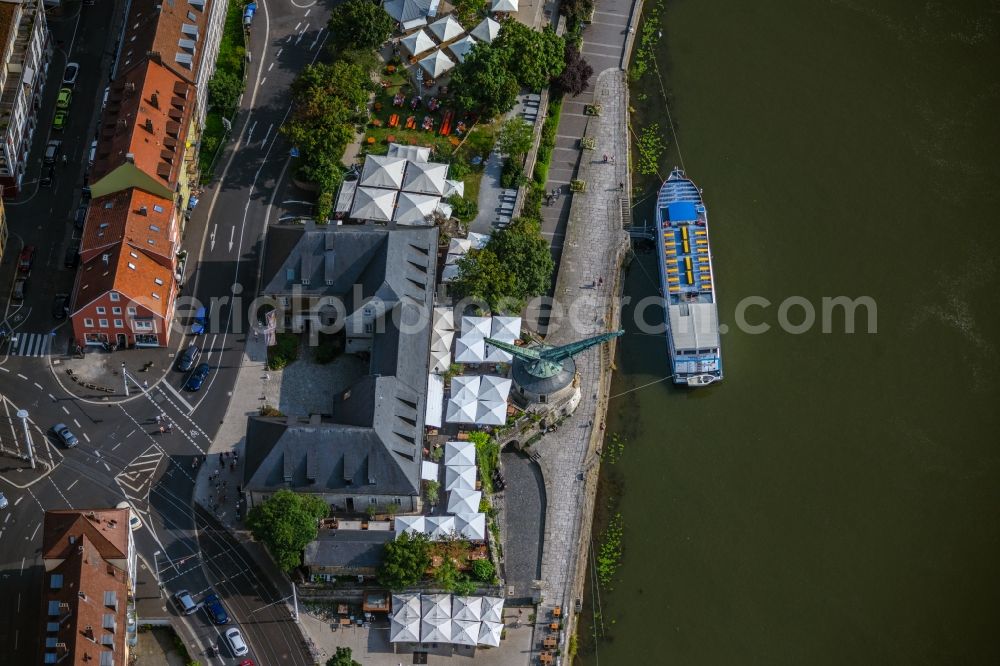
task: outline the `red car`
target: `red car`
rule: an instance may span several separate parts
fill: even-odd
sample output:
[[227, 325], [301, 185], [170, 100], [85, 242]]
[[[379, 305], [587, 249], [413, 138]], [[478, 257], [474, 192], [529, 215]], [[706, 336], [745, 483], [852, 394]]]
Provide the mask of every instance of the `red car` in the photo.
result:
[[239, 666], [254, 666], [254, 663], [252, 659], [246, 659], [241, 662]]
[[18, 266], [18, 270], [23, 273], [28, 273], [30, 270], [33, 263], [34, 257], [36, 250], [35, 246], [30, 245], [24, 247], [19, 255]]

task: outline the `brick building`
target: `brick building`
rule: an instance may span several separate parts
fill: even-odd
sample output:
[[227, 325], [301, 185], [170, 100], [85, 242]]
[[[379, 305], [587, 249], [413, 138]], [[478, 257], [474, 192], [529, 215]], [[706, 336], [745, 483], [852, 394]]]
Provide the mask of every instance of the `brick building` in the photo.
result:
[[137, 624], [132, 598], [136, 572], [137, 555], [129, 524], [129, 509], [111, 509], [46, 511], [44, 519], [42, 554], [44, 569], [41, 606], [44, 641], [40, 663], [88, 666], [123, 666], [129, 663], [129, 648], [135, 644]]

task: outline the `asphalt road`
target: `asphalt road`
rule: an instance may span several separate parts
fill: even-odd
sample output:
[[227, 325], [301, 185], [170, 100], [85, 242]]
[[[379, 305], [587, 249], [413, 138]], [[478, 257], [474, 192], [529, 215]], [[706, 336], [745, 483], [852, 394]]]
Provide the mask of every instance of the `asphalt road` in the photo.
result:
[[[194, 338], [174, 333], [170, 352], [193, 341], [214, 371], [199, 394], [182, 392], [183, 374], [173, 371], [127, 402], [110, 404], [79, 399], [62, 389], [54, 362], [67, 349], [68, 327], [58, 328], [51, 314], [52, 295], [72, 289], [73, 271], [62, 269], [64, 251], [73, 234], [72, 215], [79, 201], [89, 147], [111, 65], [116, 31], [107, 30], [121, 11], [121, 3], [101, 3], [50, 22], [56, 51], [49, 74], [24, 194], [7, 205], [11, 241], [0, 270], [0, 291], [6, 323], [18, 334], [56, 334], [51, 357], [3, 356], [0, 360], [0, 444], [24, 451], [16, 409], [29, 410], [36, 455], [47, 467], [25, 471], [13, 457], [0, 455], [0, 488], [11, 502], [0, 514], [0, 580], [10, 603], [0, 606], [0, 663], [29, 663], [36, 660], [41, 626], [38, 600], [42, 582], [40, 526], [44, 509], [112, 506], [127, 499], [144, 522], [135, 534], [144, 576], [162, 583], [162, 596], [155, 592], [155, 583], [141, 584], [140, 617], [157, 613], [174, 617], [193, 655], [204, 663], [237, 663], [223, 643], [220, 632], [203, 613], [179, 617], [170, 597], [182, 588], [199, 598], [214, 589], [243, 633], [258, 664], [313, 664], [279, 592], [267, 582], [268, 576], [231, 536], [192, 508], [194, 478], [192, 463], [206, 451], [217, 431], [232, 393], [248, 329], [247, 306], [256, 290], [258, 260], [267, 222], [286, 214], [309, 212], [285, 193], [289, 148], [277, 131], [289, 114], [288, 87], [297, 72], [322, 52], [331, 3], [260, 0], [251, 36], [248, 84], [229, 144], [220, 157], [214, 184], [207, 189], [187, 226], [183, 243], [192, 258], [182, 296], [195, 296], [215, 315], [205, 335]], [[81, 62], [69, 125], [61, 134], [70, 164], [57, 166], [52, 189], [36, 187], [55, 100], [65, 61]], [[25, 243], [39, 248], [24, 304], [9, 303], [17, 254]], [[73, 450], [60, 449], [46, 434], [57, 421], [69, 424], [81, 441]], [[175, 425], [171, 435], [159, 434], [157, 416]], [[208, 648], [227, 656], [207, 658]], [[244, 298], [240, 304], [228, 299], [235, 294]], [[116, 353], [127, 361], [128, 350]]]

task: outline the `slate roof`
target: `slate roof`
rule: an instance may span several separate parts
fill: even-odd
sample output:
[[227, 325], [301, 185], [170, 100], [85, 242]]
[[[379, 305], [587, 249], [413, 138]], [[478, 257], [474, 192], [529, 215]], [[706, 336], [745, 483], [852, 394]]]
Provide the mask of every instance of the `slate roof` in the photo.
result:
[[362, 322], [374, 322], [368, 374], [332, 400], [331, 418], [304, 424], [282, 418], [249, 417], [244, 485], [253, 491], [286, 487], [306, 492], [342, 492], [390, 495], [419, 495], [426, 380], [428, 370], [437, 240], [437, 228], [329, 227], [275, 225], [269, 230], [264, 262], [264, 296], [301, 295], [339, 297], [346, 307], [348, 336]]
[[366, 573], [374, 573], [382, 563], [385, 542], [395, 539], [395, 533], [387, 530], [320, 530], [317, 539], [305, 546], [303, 562], [306, 567], [320, 567], [341, 569], [345, 574]]

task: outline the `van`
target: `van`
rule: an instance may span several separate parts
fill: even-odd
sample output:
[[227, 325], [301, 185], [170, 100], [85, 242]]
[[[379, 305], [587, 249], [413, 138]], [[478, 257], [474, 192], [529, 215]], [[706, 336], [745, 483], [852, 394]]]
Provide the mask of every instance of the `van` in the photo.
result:
[[194, 613], [198, 610], [199, 606], [194, 600], [190, 593], [186, 590], [181, 590], [174, 595], [174, 599], [183, 615], [190, 615]]

